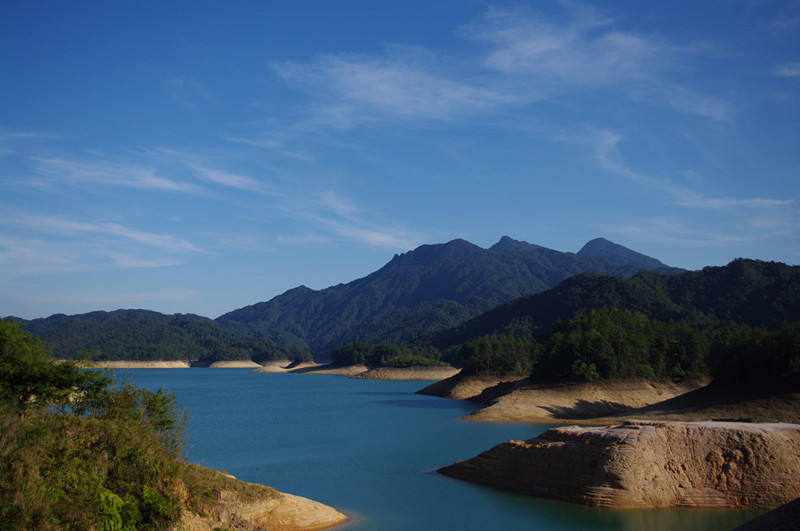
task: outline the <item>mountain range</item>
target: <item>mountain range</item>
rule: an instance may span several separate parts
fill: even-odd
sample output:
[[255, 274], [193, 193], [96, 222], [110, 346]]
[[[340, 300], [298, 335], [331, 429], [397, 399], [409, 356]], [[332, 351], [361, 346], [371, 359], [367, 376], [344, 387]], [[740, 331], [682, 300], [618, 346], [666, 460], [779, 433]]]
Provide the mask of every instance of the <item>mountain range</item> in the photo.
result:
[[777, 329], [782, 323], [800, 320], [800, 267], [740, 258], [723, 267], [709, 267], [676, 275], [669, 275], [643, 270], [630, 278], [585, 273], [568, 278], [552, 289], [515, 299], [492, 309], [456, 327], [436, 331], [421, 339], [443, 352], [479, 337], [509, 334], [534, 340], [546, 332], [558, 320], [566, 321], [576, 313], [606, 307], [636, 312], [656, 321], [682, 323], [698, 330], [735, 329], [745, 326]]
[[[384, 266], [366, 277], [320, 290], [299, 286], [271, 299], [226, 313], [215, 320], [189, 315], [153, 317], [154, 311], [138, 317], [133, 309], [120, 312], [95, 312], [75, 316], [57, 315], [27, 322], [29, 331], [47, 336], [57, 354], [65, 341], [71, 344], [68, 357], [74, 357], [74, 350], [87, 343], [73, 339], [79, 329], [86, 336], [92, 322], [104, 322], [103, 337], [113, 336], [112, 327], [118, 326], [130, 336], [130, 322], [144, 318], [156, 338], [155, 327], [173, 325], [161, 333], [173, 336], [186, 336], [186, 329], [194, 330], [213, 352], [211, 337], [223, 337], [208, 328], [214, 325], [238, 336], [310, 351], [316, 359], [325, 360], [333, 349], [353, 341], [398, 343], [407, 342], [434, 331], [457, 326], [503, 303], [555, 287], [565, 279], [586, 272], [629, 278], [644, 269], [672, 275], [685, 271], [601, 238], [590, 241], [576, 253], [562, 252], [503, 236], [493, 247], [485, 249], [460, 239], [441, 244], [424, 245], [406, 253], [397, 255]], [[244, 355], [239, 348], [237, 357]], [[138, 351], [136, 357], [146, 355]]]
[[388, 264], [366, 277], [320, 290], [312, 290], [302, 285], [270, 300], [242, 308], [220, 316], [215, 321], [224, 328], [254, 337], [263, 337], [279, 343], [309, 349], [317, 359], [325, 359], [336, 347], [355, 341], [405, 343], [431, 331], [455, 326], [505, 302], [554, 287], [567, 278], [586, 271], [628, 278], [643, 269], [672, 274], [683, 271], [604, 239], [591, 240], [578, 253], [560, 252], [505, 236], [487, 250], [459, 238], [444, 244], [424, 245], [410, 252], [395, 256]]

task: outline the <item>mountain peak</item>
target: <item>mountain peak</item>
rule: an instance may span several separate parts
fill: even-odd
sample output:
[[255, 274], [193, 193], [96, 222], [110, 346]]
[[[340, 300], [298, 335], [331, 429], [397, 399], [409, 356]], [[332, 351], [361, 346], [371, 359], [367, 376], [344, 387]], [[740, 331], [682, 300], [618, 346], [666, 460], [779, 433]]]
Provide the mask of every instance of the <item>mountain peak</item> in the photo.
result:
[[644, 269], [662, 272], [678, 272], [677, 268], [672, 268], [653, 258], [637, 252], [603, 238], [595, 238], [584, 245], [577, 254], [579, 256], [596, 257], [603, 258], [613, 263], [631, 265]]
[[527, 242], [514, 239], [504, 235], [498, 242], [489, 248], [490, 250], [497, 251], [505, 251], [522, 250], [530, 248], [532, 244], [530, 244]]

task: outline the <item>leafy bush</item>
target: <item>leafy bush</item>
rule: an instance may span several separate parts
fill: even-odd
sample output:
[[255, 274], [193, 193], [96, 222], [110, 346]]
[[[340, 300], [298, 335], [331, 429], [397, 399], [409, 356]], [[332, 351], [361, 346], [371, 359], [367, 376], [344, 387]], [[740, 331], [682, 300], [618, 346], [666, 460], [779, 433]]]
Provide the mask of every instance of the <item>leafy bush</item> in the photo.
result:
[[184, 415], [176, 408], [174, 395], [160, 391], [154, 392], [136, 387], [128, 382], [116, 382], [106, 373], [79, 369], [70, 363], [61, 363], [50, 356], [39, 340], [8, 321], [0, 321], [0, 497], [0, 529], [163, 529], [177, 522], [181, 513], [180, 488], [181, 483]]

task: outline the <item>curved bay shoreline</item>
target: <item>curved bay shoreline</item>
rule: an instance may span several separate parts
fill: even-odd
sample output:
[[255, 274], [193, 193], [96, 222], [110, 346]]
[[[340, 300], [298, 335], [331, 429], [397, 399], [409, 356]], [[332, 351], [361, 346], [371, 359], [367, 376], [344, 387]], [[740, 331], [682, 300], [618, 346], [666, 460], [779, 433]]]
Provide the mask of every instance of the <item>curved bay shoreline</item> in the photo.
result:
[[[769, 441], [754, 451], [746, 443], [728, 449], [718, 444], [726, 471], [742, 464], [735, 460], [740, 451], [760, 462], [777, 455], [790, 463], [800, 457], [800, 393], [767, 391], [759, 393], [719, 387], [703, 382], [684, 382], [618, 381], [546, 384], [534, 383], [523, 377], [465, 377], [452, 367], [404, 368], [369, 368], [363, 365], [337, 366], [308, 363], [293, 364], [286, 359], [258, 364], [251, 362], [228, 362], [213, 364], [209, 368], [250, 368], [255, 372], [301, 374], [330, 374], [362, 379], [433, 381], [417, 393], [480, 403], [485, 406], [464, 418], [479, 421], [601, 426], [605, 428], [571, 428], [569, 440], [586, 437], [608, 443], [600, 453], [611, 455], [623, 445], [614, 438], [623, 426], [649, 426], [670, 452], [681, 447], [680, 437], [685, 436], [697, 422], [704, 422], [702, 433], [724, 433], [725, 439], [738, 440], [745, 431], [762, 431], [763, 423], [779, 423], [780, 433], [789, 433], [793, 443], [784, 449]], [[682, 475], [695, 476], [705, 474], [702, 463], [692, 463], [687, 455], [682, 468], [656, 454], [650, 457], [661, 479], [678, 485], [647, 494], [645, 503], [637, 501], [635, 505], [655, 507], [673, 504], [680, 506], [753, 507], [749, 500], [759, 498], [758, 508], [774, 508], [800, 495], [800, 481], [783, 485], [782, 495], [767, 500], [751, 486], [754, 482], [743, 484], [734, 497], [715, 488], [720, 482], [705, 484], [697, 490], [683, 492]], [[443, 467], [442, 472], [458, 478], [514, 490], [521, 480], [512, 476], [524, 467], [542, 460], [555, 442], [545, 444], [533, 440], [504, 442], [470, 460]], [[572, 462], [584, 477], [604, 473], [597, 460], [585, 460], [585, 440], [558, 458]], [[187, 362], [113, 362], [104, 364], [104, 368], [189, 368]], [[653, 481], [631, 476], [616, 493], [638, 488]], [[590, 503], [591, 496], [573, 496], [553, 491], [544, 495], [579, 503]], [[555, 478], [545, 467], [534, 474], [546, 482]], [[599, 506], [620, 506], [624, 502], [607, 502], [601, 495]], [[684, 502], [668, 501], [665, 494], [674, 497], [677, 488]], [[760, 464], [751, 469], [751, 474], [766, 473]], [[607, 476], [619, 476], [618, 471], [612, 471]], [[529, 493], [542, 494], [529, 489]]]

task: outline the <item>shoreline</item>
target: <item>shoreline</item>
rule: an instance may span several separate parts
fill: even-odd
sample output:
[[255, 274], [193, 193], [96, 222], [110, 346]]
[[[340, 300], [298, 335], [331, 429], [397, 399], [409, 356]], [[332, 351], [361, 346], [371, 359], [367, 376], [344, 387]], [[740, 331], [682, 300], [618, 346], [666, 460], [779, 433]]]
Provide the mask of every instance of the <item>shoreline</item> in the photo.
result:
[[371, 368], [361, 364], [341, 366], [311, 362], [293, 362], [285, 358], [284, 360], [271, 360], [260, 364], [250, 360], [235, 360], [219, 361], [209, 364], [201, 364], [196, 362], [156, 360], [148, 361], [121, 360], [107, 361], [95, 361], [79, 364], [84, 368], [119, 369], [179, 369], [196, 368], [227, 369], [251, 369], [255, 372], [264, 373], [282, 373], [344, 376], [349, 378], [393, 381], [440, 381], [451, 377], [459, 373], [460, 369], [449, 366], [423, 367], [381, 367]]
[[728, 387], [703, 381], [674, 383], [642, 380], [620, 380], [585, 382], [533, 383], [526, 378], [500, 377], [477, 377], [457, 375], [420, 389], [417, 393], [481, 403], [485, 406], [463, 418], [472, 421], [597, 426], [618, 423], [624, 419], [671, 421], [704, 421], [708, 420], [762, 423], [778, 422], [800, 424], [800, 393], [792, 390], [748, 390], [736, 387]]

